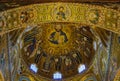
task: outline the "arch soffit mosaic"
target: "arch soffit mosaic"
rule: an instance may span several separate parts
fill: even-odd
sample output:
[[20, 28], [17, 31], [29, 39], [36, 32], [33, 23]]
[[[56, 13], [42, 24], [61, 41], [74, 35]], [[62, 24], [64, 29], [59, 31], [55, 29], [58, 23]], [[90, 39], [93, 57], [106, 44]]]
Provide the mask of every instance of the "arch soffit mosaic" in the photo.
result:
[[[116, 33], [120, 34], [120, 26], [119, 28], [120, 22], [120, 11], [118, 11], [111, 9], [106, 8], [99, 6], [85, 4], [71, 3], [45, 3], [43, 4], [35, 4], [27, 6], [17, 8], [1, 12], [0, 15], [0, 35], [4, 34], [11, 31], [21, 28], [24, 28], [28, 26], [34, 26], [36, 24], [40, 24], [47, 23], [56, 22], [79, 23], [84, 25], [88, 25], [92, 27], [97, 27], [105, 29]], [[62, 9], [62, 14], [61, 12]]]

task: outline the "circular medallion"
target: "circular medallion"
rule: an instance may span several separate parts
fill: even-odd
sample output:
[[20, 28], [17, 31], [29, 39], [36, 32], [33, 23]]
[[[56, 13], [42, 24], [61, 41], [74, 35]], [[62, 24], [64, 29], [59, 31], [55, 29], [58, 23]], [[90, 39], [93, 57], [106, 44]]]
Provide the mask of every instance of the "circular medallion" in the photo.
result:
[[52, 16], [54, 20], [61, 21], [69, 21], [69, 19], [71, 15], [71, 11], [69, 7], [67, 5], [59, 4], [60, 5], [56, 5], [53, 9], [52, 12]]
[[90, 23], [88, 24], [95, 25], [101, 23], [102, 23], [103, 19], [102, 20], [103, 15], [102, 11], [98, 9], [91, 9], [87, 11], [86, 14], [86, 20]]
[[20, 14], [19, 19], [20, 17], [20, 21], [22, 24], [27, 23], [31, 23], [29, 24], [34, 23], [34, 20], [35, 22], [37, 15], [36, 17], [37, 13], [36, 10], [31, 7], [27, 8], [29, 7], [23, 7], [25, 8], [19, 11], [21, 11]]

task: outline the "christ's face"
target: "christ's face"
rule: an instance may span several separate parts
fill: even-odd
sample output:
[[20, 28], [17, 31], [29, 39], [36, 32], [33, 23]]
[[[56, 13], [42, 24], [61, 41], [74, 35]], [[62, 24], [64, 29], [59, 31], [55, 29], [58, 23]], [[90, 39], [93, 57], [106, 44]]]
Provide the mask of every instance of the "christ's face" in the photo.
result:
[[56, 25], [55, 29], [58, 33], [59, 32], [62, 30], [62, 26], [60, 25]]
[[62, 12], [64, 9], [63, 7], [60, 7], [59, 10], [60, 11]]

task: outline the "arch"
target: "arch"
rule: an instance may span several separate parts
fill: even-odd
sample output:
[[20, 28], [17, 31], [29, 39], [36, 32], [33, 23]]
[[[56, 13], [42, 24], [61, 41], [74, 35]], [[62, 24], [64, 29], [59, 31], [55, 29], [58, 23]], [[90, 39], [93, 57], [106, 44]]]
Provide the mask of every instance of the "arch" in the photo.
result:
[[[26, 6], [13, 9], [8, 10], [6, 11], [0, 12], [1, 21], [5, 23], [3, 24], [1, 24], [2, 30], [0, 31], [0, 35], [7, 33], [11, 31], [16, 30], [21, 28], [25, 28], [29, 25], [31, 26], [35, 24], [41, 24], [46, 23], [57, 22], [80, 23], [87, 25], [90, 25], [92, 27], [97, 27], [105, 29], [116, 33], [120, 34], [120, 26], [119, 28], [120, 22], [120, 11], [118, 11], [111, 9], [106, 8], [99, 6], [91, 5], [87, 4], [73, 3], [65, 3], [55, 2], [57, 3], [53, 3], [35, 4]], [[67, 18], [63, 20], [55, 19], [58, 17], [56, 17], [58, 10], [55, 11], [55, 9], [57, 9], [61, 6], [63, 6], [65, 10], [64, 14]], [[16, 14], [19, 16], [14, 18], [14, 15], [12, 14]], [[30, 16], [29, 17], [29, 18], [26, 17]], [[68, 12], [70, 13], [65, 13]], [[23, 14], [26, 13], [28, 14]], [[8, 22], [11, 21], [13, 22]]]
[[24, 76], [20, 76], [19, 81], [23, 81], [23, 80], [27, 81], [31, 81], [28, 77]]

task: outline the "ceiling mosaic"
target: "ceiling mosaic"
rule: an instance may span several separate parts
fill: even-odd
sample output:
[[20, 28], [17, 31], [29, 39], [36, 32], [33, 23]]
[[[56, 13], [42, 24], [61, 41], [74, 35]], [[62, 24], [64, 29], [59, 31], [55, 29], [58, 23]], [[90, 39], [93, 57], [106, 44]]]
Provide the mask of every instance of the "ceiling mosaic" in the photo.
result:
[[50, 3], [34, 4], [20, 7], [0, 12], [0, 80], [5, 81], [63, 81], [119, 81], [119, 65], [120, 67], [119, 58], [120, 58], [119, 53], [120, 35], [119, 37], [120, 31], [120, 12], [119, 10], [103, 6], [81, 3], [71, 3], [55, 2]]
[[95, 50], [93, 44], [94, 40], [94, 36], [89, 26], [84, 26], [80, 25], [76, 26], [78, 24], [70, 24], [57, 23], [53, 24], [44, 24], [40, 26], [34, 28], [30, 31], [25, 33], [22, 38], [21, 41], [23, 41], [21, 45], [22, 45], [21, 49], [23, 58], [26, 63], [27, 63], [28, 67], [30, 67], [32, 63], [36, 64], [37, 68], [38, 66], [38, 71], [37, 73], [42, 76], [47, 76], [52, 79], [52, 75], [57, 71], [61, 72], [62, 73], [64, 78], [71, 76], [75, 74], [78, 74], [78, 70], [77, 70], [80, 64], [84, 64], [86, 69], [87, 68], [88, 68], [92, 60], [93, 57], [94, 59]]

